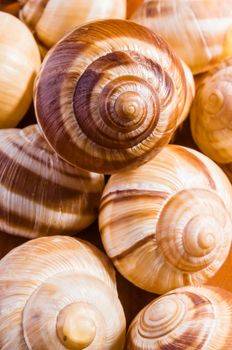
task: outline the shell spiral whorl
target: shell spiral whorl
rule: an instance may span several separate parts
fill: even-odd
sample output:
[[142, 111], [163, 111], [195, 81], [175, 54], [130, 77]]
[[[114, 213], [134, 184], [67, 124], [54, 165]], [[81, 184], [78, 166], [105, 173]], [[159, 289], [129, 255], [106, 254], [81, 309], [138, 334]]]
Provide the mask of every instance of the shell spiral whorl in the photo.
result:
[[36, 83], [35, 94], [35, 108], [38, 121], [48, 141], [60, 156], [72, 164], [82, 168], [101, 173], [112, 173], [120, 170], [134, 167], [148, 160], [163, 146], [168, 143], [175, 129], [178, 117], [185, 108], [186, 84], [185, 74], [181, 63], [168, 47], [164, 41], [146, 28], [131, 22], [119, 20], [105, 20], [91, 23], [76, 29], [69, 34], [54, 47], [48, 55], [42, 67]]
[[170, 145], [163, 148], [161, 152], [150, 161], [136, 169], [111, 176], [103, 193], [100, 206], [99, 227], [103, 243], [107, 253], [123, 276], [139, 287], [154, 293], [162, 294], [172, 289], [186, 285], [198, 285], [207, 281], [220, 267], [227, 257], [230, 248], [232, 223], [231, 219], [232, 199], [232, 188], [227, 178], [216, 164], [198, 152], [179, 146]]
[[157, 350], [166, 348], [177, 349], [204, 349], [208, 350], [214, 348], [220, 350], [228, 348], [232, 346], [231, 336], [232, 326], [232, 294], [219, 288], [201, 287], [183, 287], [175, 290], [153, 301], [138, 314], [131, 324], [128, 333], [126, 350], [145, 350], [152, 349]]
[[123, 350], [125, 331], [125, 319], [122, 307], [117, 295], [114, 270], [105, 255], [89, 243], [68, 237], [54, 236], [52, 237], [45, 237], [30, 241], [12, 251], [1, 260], [0, 267], [1, 274], [0, 283], [0, 304], [1, 310], [0, 321], [0, 348], [8, 350], [13, 349], [22, 350], [31, 349], [38, 350], [42, 349], [47, 350], [81, 350], [87, 348], [109, 350]]

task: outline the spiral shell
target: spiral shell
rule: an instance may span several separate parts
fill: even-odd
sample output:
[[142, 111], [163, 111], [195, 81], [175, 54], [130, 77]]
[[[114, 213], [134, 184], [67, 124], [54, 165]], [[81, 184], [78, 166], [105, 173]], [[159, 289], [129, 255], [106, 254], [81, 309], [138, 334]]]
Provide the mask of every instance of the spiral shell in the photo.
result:
[[93, 0], [70, 0], [66, 1], [62, 0], [21, 0], [22, 7], [20, 13], [20, 18], [27, 24], [38, 39], [45, 47], [50, 48], [68, 32], [78, 25], [81, 25], [87, 22], [100, 19], [111, 18], [120, 18], [124, 19], [126, 16], [126, 0], [103, 0], [99, 1]]
[[77, 232], [91, 224], [97, 217], [100, 199], [104, 186], [104, 177], [98, 174], [92, 173], [76, 168], [66, 163], [54, 153], [42, 136], [37, 125], [33, 125], [21, 130], [19, 129], [0, 130], [0, 162], [1, 166], [0, 181], [0, 189], [1, 193], [0, 202], [0, 231], [12, 234], [33, 238], [40, 236], [55, 234], [69, 234]]
[[15, 127], [25, 114], [32, 101], [33, 85], [35, 77], [38, 72], [40, 65], [40, 54], [36, 43], [31, 33], [25, 25], [15, 17], [7, 13], [0, 12], [0, 128], [6, 128]]
[[227, 66], [205, 77], [198, 86], [196, 97], [193, 103], [190, 115], [191, 117], [191, 129], [194, 140], [200, 149], [208, 156], [219, 163], [228, 163], [232, 162], [232, 99], [232, 66]]
[[231, 38], [232, 32], [232, 10], [230, 1], [226, 0], [203, 0], [199, 1], [193, 0], [168, 0], [164, 1], [160, 0], [145, 0], [138, 10], [133, 14], [132, 19], [136, 22], [146, 26], [156, 32], [162, 35], [165, 40], [174, 48], [179, 55], [189, 66], [194, 74], [200, 73], [206, 71], [219, 62], [232, 54], [232, 42]]
[[49, 143], [61, 157], [72, 164], [88, 170], [103, 173], [111, 173], [137, 166], [151, 158], [161, 147], [167, 143], [175, 130], [178, 118], [184, 110], [187, 91], [185, 75], [181, 63], [162, 39], [144, 27], [128, 21], [116, 20], [107, 20], [94, 22], [76, 29], [62, 40], [50, 51], [45, 60], [37, 80], [35, 90], [35, 108], [38, 121]]
[[21, 350], [63, 350], [67, 349], [116, 350], [123, 349], [125, 329], [125, 319], [122, 307], [117, 296], [114, 271], [106, 257], [97, 248], [86, 242], [77, 240], [69, 237], [55, 236], [40, 238], [26, 243], [10, 252], [0, 263], [0, 348], [6, 350], [16, 349]]
[[187, 350], [185, 349], [224, 350], [232, 348], [232, 294], [220, 288], [200, 287], [183, 287], [170, 292], [152, 302], [139, 313], [133, 321], [128, 332], [126, 350], [159, 350], [170, 349]]
[[232, 206], [232, 188], [227, 178], [218, 166], [205, 156], [193, 150], [174, 145], [168, 145], [154, 159], [137, 169], [112, 175], [103, 192], [100, 206], [99, 225], [102, 241], [108, 255], [122, 275], [140, 288], [156, 293], [161, 294], [175, 288], [187, 285], [199, 285], [203, 283], [217, 271], [225, 260], [230, 249], [232, 226], [231, 218]]

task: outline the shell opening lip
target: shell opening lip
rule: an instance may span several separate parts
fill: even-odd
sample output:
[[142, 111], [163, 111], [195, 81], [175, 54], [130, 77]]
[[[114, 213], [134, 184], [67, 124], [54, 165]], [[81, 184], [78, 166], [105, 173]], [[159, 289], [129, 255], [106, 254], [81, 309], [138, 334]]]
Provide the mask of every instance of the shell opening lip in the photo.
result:
[[93, 341], [96, 335], [96, 326], [93, 319], [89, 317], [88, 313], [85, 313], [85, 309], [78, 303], [74, 303], [67, 306], [58, 314], [57, 321], [57, 333], [59, 338], [61, 342], [67, 349], [72, 350], [82, 350], [87, 348]]

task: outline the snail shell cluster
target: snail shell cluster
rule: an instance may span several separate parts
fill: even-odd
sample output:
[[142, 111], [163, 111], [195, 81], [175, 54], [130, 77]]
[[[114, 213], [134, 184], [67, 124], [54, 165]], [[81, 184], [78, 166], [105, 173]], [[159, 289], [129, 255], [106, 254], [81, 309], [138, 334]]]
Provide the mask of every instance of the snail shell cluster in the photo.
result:
[[67, 349], [74, 350], [90, 349], [95, 350], [122, 350], [124, 345], [125, 327], [125, 319], [122, 307], [117, 295], [114, 271], [106, 257], [96, 248], [89, 243], [64, 236], [42, 237], [28, 242], [13, 250], [0, 261], [0, 348], [6, 350], [25, 350], [29, 349], [38, 350], [63, 350]]
[[150, 350], [173, 349], [184, 350], [188, 349], [221, 350], [230, 349], [232, 346], [232, 293], [219, 288], [207, 287], [184, 287], [175, 290], [153, 301], [138, 314], [131, 324], [128, 332], [126, 350]]
[[69, 1], [61, 0], [21, 0], [22, 7], [20, 11], [20, 18], [27, 24], [41, 44], [48, 48], [51, 47], [69, 31], [75, 27], [84, 23], [87, 22], [99, 19], [110, 18], [120, 18], [124, 19], [126, 16], [126, 0], [103, 0], [99, 1], [93, 0], [67, 0]]
[[185, 76], [187, 67], [183, 68], [180, 61], [162, 39], [148, 29], [132, 22], [120, 20], [105, 20], [88, 24], [74, 30], [63, 38], [47, 55], [36, 81], [34, 103], [38, 122], [47, 140], [53, 149], [64, 159], [74, 165], [92, 171], [102, 173], [111, 173], [135, 167], [151, 158], [163, 146], [168, 143], [178, 123], [186, 112], [186, 103], [189, 104], [189, 97], [193, 88], [187, 88], [189, 83]]
[[35, 77], [38, 72], [40, 65], [40, 54], [36, 43], [32, 35], [26, 26], [14, 16], [4, 12], [0, 12], [0, 112], [0, 128], [8, 128], [16, 126], [25, 114], [32, 100], [33, 90], [33, 85]]
[[133, 170], [112, 175], [105, 188], [101, 200], [99, 218], [99, 227], [103, 244], [108, 255], [122, 275], [137, 286], [151, 292], [161, 294], [175, 288], [187, 285], [199, 285], [206, 282], [221, 266], [226, 259], [230, 249], [232, 226], [231, 218], [232, 208], [232, 190], [230, 182], [220, 168], [212, 161], [197, 151], [174, 145], [170, 145], [163, 148], [161, 152], [149, 162]]
[[[232, 162], [232, 79], [232, 65], [228, 65], [207, 74], [204, 77], [198, 85], [196, 96], [193, 102], [190, 114], [191, 119], [191, 129], [194, 140], [200, 149], [208, 156], [218, 163], [228, 163]], [[231, 59], [228, 63], [231, 63]]]
[[33, 125], [23, 129], [0, 130], [0, 162], [1, 166], [0, 181], [1, 196], [0, 199], [0, 231], [12, 234], [33, 238], [44, 235], [57, 234], [69, 234], [77, 232], [91, 224], [97, 217], [100, 199], [104, 186], [104, 176], [79, 169], [72, 166], [63, 161], [49, 146], [40, 133], [38, 126]]
[[206, 71], [211, 67], [232, 54], [232, 10], [230, 1], [226, 0], [205, 0], [201, 1], [195, 0], [168, 0], [164, 1], [160, 0], [146, 0], [133, 15], [131, 19], [146, 26], [156, 32], [161, 34], [164, 39], [175, 49], [178, 54], [188, 65], [192, 70], [194, 74], [200, 73]]

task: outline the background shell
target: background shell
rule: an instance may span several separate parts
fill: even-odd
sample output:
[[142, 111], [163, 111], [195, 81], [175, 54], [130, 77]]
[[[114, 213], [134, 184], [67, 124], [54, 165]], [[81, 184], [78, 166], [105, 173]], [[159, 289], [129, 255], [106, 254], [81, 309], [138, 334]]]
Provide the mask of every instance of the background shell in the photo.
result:
[[77, 26], [78, 26], [90, 21], [107, 18], [120, 18], [124, 19], [126, 16], [126, 0], [103, 0], [99, 1], [93, 0], [70, 0], [66, 1], [62, 0], [21, 0], [22, 6], [20, 13], [20, 17], [30, 28], [36, 37], [45, 47], [50, 48], [68, 32]]
[[219, 62], [232, 54], [232, 44], [231, 40], [232, 26], [232, 11], [230, 2], [226, 0], [219, 1], [217, 0], [200, 0], [202, 1], [191, 0], [187, 1], [183, 0], [146, 0], [133, 15], [131, 19], [138, 23], [146, 26], [157, 33], [161, 34], [166, 41], [175, 49], [178, 54], [189, 66], [192, 70], [194, 74], [200, 73], [206, 71]]
[[33, 87], [33, 83], [40, 66], [40, 54], [36, 43], [31, 33], [25, 25], [15, 17], [7, 13], [0, 12], [0, 112], [0, 128], [6, 128], [15, 127], [25, 114], [32, 101]]
[[214, 71], [214, 72], [204, 76], [204, 77], [198, 86], [196, 96], [193, 103], [190, 115], [191, 119], [191, 129], [194, 140], [202, 152], [218, 163], [228, 163], [232, 162], [232, 141], [232, 105], [231, 101], [232, 93], [232, 66], [230, 65]]

